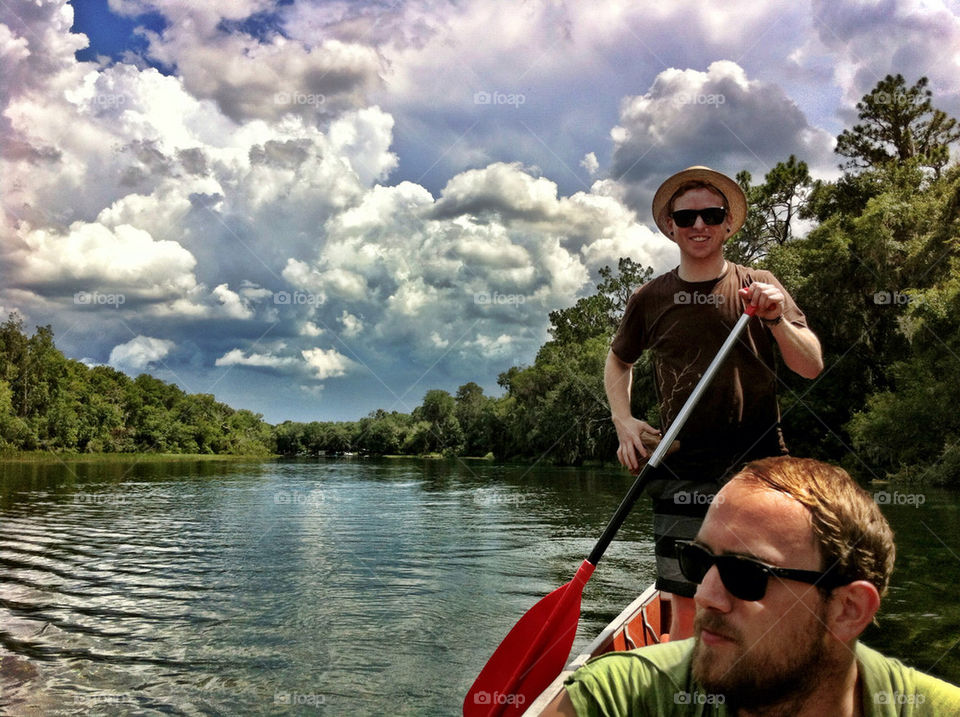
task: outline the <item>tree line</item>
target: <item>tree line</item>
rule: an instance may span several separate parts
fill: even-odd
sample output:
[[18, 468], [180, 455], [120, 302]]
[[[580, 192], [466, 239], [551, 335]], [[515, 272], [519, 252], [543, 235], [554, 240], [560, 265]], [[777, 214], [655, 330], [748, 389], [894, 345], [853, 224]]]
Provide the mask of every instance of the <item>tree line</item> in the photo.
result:
[[[728, 247], [728, 259], [773, 271], [801, 306], [822, 343], [826, 371], [813, 383], [780, 370], [784, 431], [793, 453], [836, 461], [863, 477], [893, 477], [947, 483], [960, 476], [960, 380], [960, 210], [960, 165], [950, 163], [950, 148], [960, 137], [956, 120], [934, 107], [926, 77], [910, 86], [901, 75], [885, 77], [857, 106], [859, 122], [836, 138], [843, 174], [834, 182], [812, 180], [806, 163], [793, 156], [781, 161], [756, 185], [747, 171], [736, 175], [751, 205], [747, 222]], [[190, 395], [144, 374], [134, 380], [105, 366], [91, 368], [65, 358], [54, 348], [49, 327], [41, 327], [28, 339], [15, 315], [0, 330], [0, 445], [23, 449], [245, 453], [311, 455], [336, 453], [486, 456], [570, 464], [613, 460], [617, 443], [603, 389], [603, 365], [610, 342], [631, 291], [653, 276], [650, 268], [621, 257], [617, 267], [603, 267], [595, 293], [550, 314], [549, 338], [529, 366], [510, 368], [497, 378], [503, 395], [489, 396], [473, 381], [452, 393], [435, 388], [411, 414], [378, 410], [357, 421], [266, 424], [258, 414], [231, 409], [208, 395]], [[651, 365], [645, 355], [636, 364], [632, 394], [634, 414], [658, 423]], [[793, 235], [798, 221], [811, 228], [801, 237]]]
[[206, 394], [188, 394], [177, 387], [143, 373], [134, 379], [107, 366], [90, 366], [67, 358], [55, 347], [51, 326], [38, 327], [32, 337], [25, 334], [22, 319], [14, 312], [0, 327], [0, 451], [53, 451], [130, 453], [134, 452], [259, 455], [273, 453], [272, 427], [262, 421], [262, 416], [247, 410], [236, 410]]

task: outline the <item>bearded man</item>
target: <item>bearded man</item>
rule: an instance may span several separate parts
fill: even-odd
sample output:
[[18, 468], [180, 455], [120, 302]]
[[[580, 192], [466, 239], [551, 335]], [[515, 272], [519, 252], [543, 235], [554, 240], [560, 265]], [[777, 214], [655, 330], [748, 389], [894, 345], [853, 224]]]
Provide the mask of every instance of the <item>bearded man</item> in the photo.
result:
[[895, 551], [891, 528], [873, 499], [842, 469], [814, 460], [786, 456], [751, 462], [719, 491], [695, 540], [679, 545], [680, 568], [696, 588], [695, 638], [596, 657], [567, 679], [566, 689], [543, 715], [635, 715], [723, 717], [843, 717], [868, 716], [955, 717], [960, 714], [960, 688], [920, 672], [864, 646], [857, 640], [876, 614], [892, 573]]

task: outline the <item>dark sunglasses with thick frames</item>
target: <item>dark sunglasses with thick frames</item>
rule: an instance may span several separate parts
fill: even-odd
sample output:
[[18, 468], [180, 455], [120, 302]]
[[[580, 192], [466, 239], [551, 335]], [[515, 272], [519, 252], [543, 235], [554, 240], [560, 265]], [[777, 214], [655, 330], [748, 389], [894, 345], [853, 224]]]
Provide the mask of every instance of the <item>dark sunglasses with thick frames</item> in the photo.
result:
[[823, 572], [782, 568], [769, 565], [753, 559], [736, 555], [715, 555], [697, 543], [688, 541], [675, 541], [676, 550], [681, 572], [686, 579], [696, 584], [700, 584], [712, 566], [716, 565], [722, 582], [727, 591], [736, 598], [747, 601], [756, 601], [765, 597], [769, 576], [812, 584], [829, 590], [849, 582], [839, 578], [828, 570]]
[[711, 207], [702, 209], [686, 209], [673, 211], [670, 215], [678, 227], [685, 228], [692, 227], [695, 223], [698, 216], [702, 217], [704, 224], [712, 226], [718, 225], [722, 223], [726, 216], [726, 208], [722, 207]]

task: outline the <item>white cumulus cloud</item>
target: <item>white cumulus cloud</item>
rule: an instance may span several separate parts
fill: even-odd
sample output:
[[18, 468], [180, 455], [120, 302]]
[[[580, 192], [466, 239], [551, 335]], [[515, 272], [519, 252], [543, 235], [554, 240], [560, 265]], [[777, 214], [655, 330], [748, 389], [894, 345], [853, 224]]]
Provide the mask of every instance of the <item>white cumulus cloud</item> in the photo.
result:
[[256, 352], [246, 353], [239, 349], [232, 349], [216, 360], [215, 365], [219, 367], [242, 366], [257, 368], [282, 369], [296, 367], [299, 363], [296, 358]]
[[222, 308], [223, 314], [227, 317], [237, 319], [248, 319], [253, 317], [254, 312], [240, 294], [230, 290], [228, 285], [225, 283], [217, 286], [213, 291], [213, 295], [219, 302]]
[[344, 375], [355, 366], [354, 362], [334, 349], [313, 348], [300, 352], [309, 369], [317, 379], [323, 380], [334, 377], [339, 377]]
[[760, 177], [791, 154], [804, 158], [813, 168], [827, 169], [835, 164], [832, 137], [826, 132], [812, 127], [794, 101], [777, 85], [749, 78], [745, 70], [733, 61], [712, 62], [706, 71], [673, 68], [662, 71], [645, 94], [626, 97], [621, 104], [619, 124], [610, 131], [614, 146], [611, 174], [627, 187], [627, 202], [649, 221], [650, 201], [657, 187], [668, 176], [688, 166], [708, 164], [732, 176], [746, 167]]
[[18, 282], [26, 286], [36, 287], [50, 285], [66, 286], [68, 293], [78, 288], [102, 288], [121, 291], [144, 298], [158, 300], [183, 297], [197, 286], [194, 271], [197, 262], [190, 252], [174, 241], [155, 241], [147, 231], [125, 224], [112, 229], [98, 223], [75, 222], [65, 234], [40, 228], [26, 233], [22, 236], [22, 245], [8, 255]]
[[108, 361], [109, 365], [119, 370], [142, 371], [163, 360], [176, 346], [173, 341], [140, 335], [125, 343], [117, 345], [111, 350]]

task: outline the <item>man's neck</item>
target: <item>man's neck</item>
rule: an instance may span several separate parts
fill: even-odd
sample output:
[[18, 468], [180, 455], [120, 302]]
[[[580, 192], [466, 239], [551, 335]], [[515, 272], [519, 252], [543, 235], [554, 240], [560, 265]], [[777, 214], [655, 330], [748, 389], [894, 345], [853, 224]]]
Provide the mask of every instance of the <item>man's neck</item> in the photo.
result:
[[849, 667], [836, 676], [826, 675], [818, 682], [816, 691], [807, 695], [765, 708], [753, 710], [737, 709], [735, 713], [737, 717], [821, 717], [825, 715], [840, 717], [862, 717], [865, 713], [863, 709], [864, 696], [862, 682], [859, 678], [858, 664], [852, 659]]
[[727, 268], [727, 264], [722, 255], [701, 261], [692, 261], [686, 255], [681, 255], [681, 260], [678, 270], [678, 274], [681, 279], [688, 282], [693, 282], [708, 281], [720, 277]]

